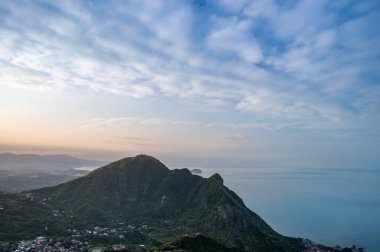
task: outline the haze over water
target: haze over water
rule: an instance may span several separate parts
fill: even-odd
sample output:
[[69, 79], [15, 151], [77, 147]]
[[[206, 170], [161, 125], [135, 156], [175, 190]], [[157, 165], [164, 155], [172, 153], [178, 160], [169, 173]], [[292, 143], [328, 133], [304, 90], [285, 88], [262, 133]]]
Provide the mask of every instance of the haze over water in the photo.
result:
[[273, 168], [222, 168], [218, 169], [204, 168], [202, 176], [208, 177], [217, 171], [224, 179], [224, 183], [241, 197], [249, 208], [259, 214], [272, 228], [281, 233], [288, 236], [307, 238], [320, 243], [332, 246], [338, 245], [350, 247], [354, 245], [365, 248], [367, 252], [375, 252], [380, 251], [380, 193], [378, 188], [380, 183], [380, 169], [333, 169], [309, 168], [305, 169]]

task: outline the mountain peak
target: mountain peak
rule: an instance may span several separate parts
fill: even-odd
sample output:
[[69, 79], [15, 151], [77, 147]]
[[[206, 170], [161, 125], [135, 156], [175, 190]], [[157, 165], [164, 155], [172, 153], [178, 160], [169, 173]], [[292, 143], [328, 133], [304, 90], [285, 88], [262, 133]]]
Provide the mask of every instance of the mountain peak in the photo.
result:
[[153, 178], [157, 179], [165, 177], [170, 171], [167, 167], [158, 160], [151, 156], [145, 155], [139, 155], [132, 157], [126, 157], [95, 170], [87, 176], [99, 179], [111, 178], [111, 176], [114, 180], [129, 179], [135, 179], [139, 178], [144, 180], [149, 178]]
[[131, 158], [146, 159], [151, 159], [158, 160], [156, 159], [152, 156], [144, 154], [139, 154], [134, 157]]
[[152, 156], [151, 156], [144, 154], [140, 154], [132, 157], [126, 157], [121, 159], [115, 162], [148, 162], [161, 163], [161, 162]]
[[210, 177], [209, 178], [210, 181], [215, 181], [219, 183], [219, 184], [223, 184], [223, 179], [220, 174], [216, 173], [214, 174]]
[[158, 170], [165, 171], [169, 171], [169, 170], [165, 165], [155, 158], [151, 156], [143, 154], [142, 154], [132, 157], [127, 157], [110, 164], [116, 164], [119, 168], [128, 169], [134, 169], [151, 171]]

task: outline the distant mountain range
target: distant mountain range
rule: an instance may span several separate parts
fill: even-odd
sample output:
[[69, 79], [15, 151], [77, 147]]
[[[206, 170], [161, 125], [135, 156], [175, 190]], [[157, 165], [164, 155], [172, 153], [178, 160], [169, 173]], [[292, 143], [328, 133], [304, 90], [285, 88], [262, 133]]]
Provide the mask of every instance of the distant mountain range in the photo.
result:
[[51, 172], [61, 170], [68, 170], [76, 168], [91, 166], [92, 167], [98, 167], [105, 164], [105, 162], [99, 161], [81, 159], [74, 157], [66, 155], [58, 154], [60, 155], [45, 155], [23, 154], [4, 153], [0, 155], [0, 170], [5, 170], [17, 172], [37, 172], [35, 171], [43, 172]]
[[63, 237], [69, 235], [68, 230], [74, 230], [85, 237], [93, 237], [95, 233], [88, 230], [102, 230], [98, 227], [112, 227], [114, 231], [137, 227], [145, 244], [156, 251], [204, 251], [206, 247], [214, 251], [313, 251], [313, 245], [305, 239], [286, 237], [276, 232], [255, 213], [248, 209], [240, 197], [223, 185], [223, 178], [217, 173], [207, 179], [193, 174], [187, 169], [170, 170], [154, 157], [139, 155], [135, 157], [125, 158], [97, 169], [85, 176], [59, 185], [15, 194], [0, 193], [0, 240], [14, 240], [29, 239], [38, 235]]
[[65, 155], [44, 155], [22, 154], [4, 153], [0, 155], [0, 190], [3, 191], [18, 192], [25, 190], [55, 185], [59, 184], [89, 173], [86, 169], [90, 167], [96, 168], [107, 163], [99, 161], [81, 159]]

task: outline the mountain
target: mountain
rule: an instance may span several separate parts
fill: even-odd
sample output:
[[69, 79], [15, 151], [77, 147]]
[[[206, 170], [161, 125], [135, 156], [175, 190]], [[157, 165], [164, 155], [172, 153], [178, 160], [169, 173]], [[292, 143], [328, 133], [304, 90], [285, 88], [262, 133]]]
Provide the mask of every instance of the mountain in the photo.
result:
[[[304, 240], [284, 236], [276, 232], [255, 213], [248, 209], [242, 200], [232, 191], [223, 185], [223, 179], [219, 174], [215, 174], [209, 178], [203, 178], [193, 174], [187, 169], [170, 170], [163, 164], [155, 158], [144, 155], [139, 155], [135, 157], [125, 158], [97, 169], [86, 176], [52, 187], [43, 188], [18, 194], [0, 193], [0, 240], [23, 239], [39, 235], [51, 235], [60, 236], [67, 235], [66, 230], [96, 230], [99, 226], [106, 227], [122, 226], [132, 228], [139, 226], [138, 230], [141, 234], [146, 236], [146, 242], [168, 244], [172, 246], [192, 246], [198, 241], [200, 246], [222, 246], [227, 249], [222, 251], [302, 251], [304, 247]], [[189, 239], [180, 239], [170, 244], [176, 237], [200, 232], [201, 236]]]
[[60, 170], [66, 170], [83, 167], [98, 167], [106, 163], [99, 161], [81, 159], [74, 157], [60, 154], [56, 155], [44, 155], [24, 154], [2, 153], [0, 156], [0, 170], [5, 170], [9, 171], [25, 173], [30, 172], [50, 172]]
[[[4, 153], [0, 155], [0, 191], [19, 192], [23, 190], [28, 190], [42, 187], [58, 185], [59, 184], [90, 173], [84, 168], [91, 167], [95, 168], [105, 164], [106, 163], [99, 161], [81, 159], [65, 155], [46, 155], [44, 156], [28, 154], [20, 154]], [[77, 170], [82, 168], [84, 170]]]

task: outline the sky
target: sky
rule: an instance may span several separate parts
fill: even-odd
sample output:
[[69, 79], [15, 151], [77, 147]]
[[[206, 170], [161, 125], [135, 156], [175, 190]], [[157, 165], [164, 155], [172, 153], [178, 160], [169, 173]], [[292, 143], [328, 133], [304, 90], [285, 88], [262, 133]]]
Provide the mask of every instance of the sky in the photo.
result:
[[42, 1], [5, 0], [0, 2], [0, 152], [51, 154], [60, 153], [100, 160], [112, 160], [141, 153], [152, 155], [173, 166], [222, 167], [277, 167], [380, 168], [380, 2], [376, 0], [308, 0], [296, 1], [262, 0], [258, 1], [234, 0], [96, 1], [82, 0]]

